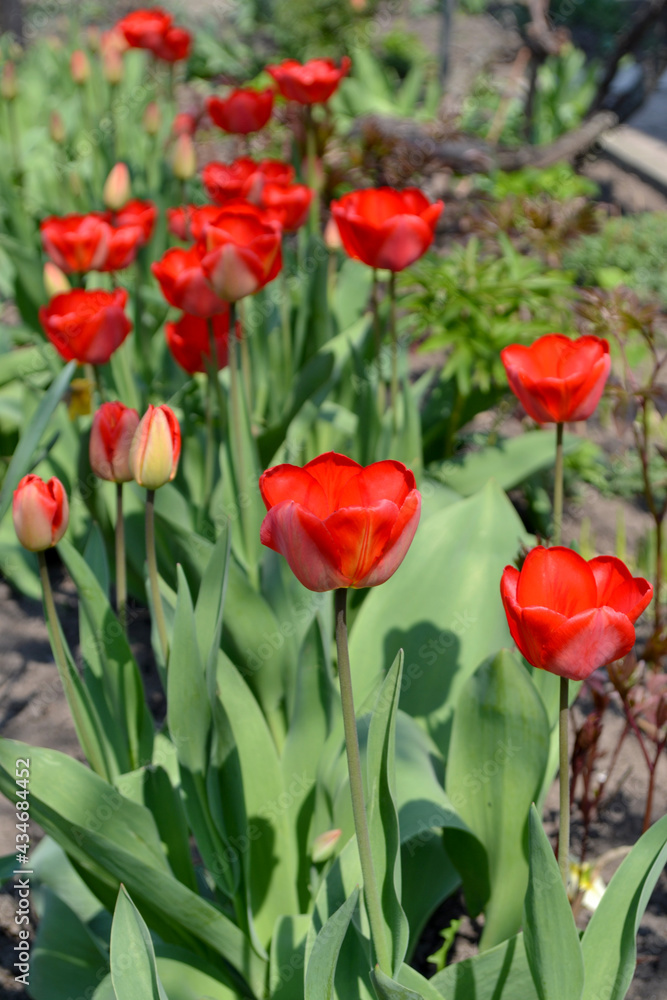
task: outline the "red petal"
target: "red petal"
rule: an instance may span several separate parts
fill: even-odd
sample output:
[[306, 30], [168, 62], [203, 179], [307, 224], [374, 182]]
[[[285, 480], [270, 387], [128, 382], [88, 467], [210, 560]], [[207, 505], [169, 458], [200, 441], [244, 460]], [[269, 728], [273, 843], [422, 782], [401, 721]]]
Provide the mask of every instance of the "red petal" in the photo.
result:
[[399, 507], [403, 505], [409, 493], [416, 488], [414, 474], [401, 463], [393, 460], [387, 460], [374, 463], [362, 469], [345, 484], [338, 497], [337, 507], [365, 507], [372, 506], [383, 500], [390, 500]]
[[348, 457], [334, 452], [330, 452], [319, 456], [306, 464], [304, 468], [321, 486], [327, 499], [328, 507], [328, 513], [335, 511], [340, 505], [339, 499], [343, 489], [350, 479], [362, 471], [363, 467]]
[[521, 571], [517, 592], [517, 601], [521, 608], [546, 608], [569, 617], [597, 606], [597, 589], [594, 576], [588, 564], [579, 554], [568, 548], [557, 546], [546, 549], [540, 546], [533, 549], [527, 556]]
[[267, 510], [285, 501], [294, 501], [324, 521], [331, 511], [324, 491], [318, 481], [305, 469], [289, 464], [283, 464], [274, 467], [263, 473], [259, 480], [260, 491]]
[[389, 540], [379, 561], [368, 574], [357, 583], [357, 587], [367, 587], [379, 585], [389, 579], [400, 565], [404, 558], [412, 542], [419, 523], [421, 507], [421, 494], [415, 489], [407, 497], [394, 524]]
[[597, 606], [606, 606], [624, 614], [634, 623], [651, 601], [654, 589], [644, 578], [633, 578], [629, 570], [621, 560], [611, 556], [602, 556], [589, 561], [589, 565], [595, 577], [598, 595]]
[[585, 679], [596, 669], [624, 656], [632, 649], [635, 639], [635, 629], [628, 616], [606, 607], [591, 610], [571, 618], [552, 634], [544, 651], [545, 668], [560, 676], [575, 680]]
[[298, 580], [311, 591], [321, 592], [350, 586], [351, 581], [341, 573], [337, 546], [321, 520], [311, 513], [292, 501], [285, 501], [270, 509], [265, 517], [260, 530], [260, 539], [263, 544], [284, 556]]
[[359, 586], [361, 581], [370, 574], [380, 560], [389, 542], [393, 528], [400, 512], [395, 504], [385, 499], [371, 508], [344, 508], [336, 511], [327, 518], [325, 525], [335, 544], [342, 573], [348, 579], [351, 586]]

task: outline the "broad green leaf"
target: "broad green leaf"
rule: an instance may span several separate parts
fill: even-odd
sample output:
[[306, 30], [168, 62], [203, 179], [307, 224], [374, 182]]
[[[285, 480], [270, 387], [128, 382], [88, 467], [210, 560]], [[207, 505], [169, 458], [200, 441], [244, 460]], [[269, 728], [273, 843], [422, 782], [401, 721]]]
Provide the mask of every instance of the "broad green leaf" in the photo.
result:
[[0, 368], [0, 388], [17, 379], [25, 380], [36, 374], [50, 371], [50, 366], [47, 355], [48, 349], [46, 345], [19, 347], [3, 353]]
[[523, 935], [519, 934], [498, 946], [471, 958], [448, 966], [429, 980], [429, 984], [446, 1000], [532, 1000], [539, 1000], [533, 983], [524, 948]]
[[139, 670], [126, 637], [93, 571], [86, 561], [67, 539], [62, 539], [58, 546], [58, 551], [77, 586], [79, 606], [81, 641], [85, 666], [84, 679], [106, 733], [114, 749], [118, 772], [128, 771], [152, 760], [153, 724], [145, 702], [143, 684]]
[[217, 663], [217, 650], [220, 644], [220, 634], [222, 623], [222, 614], [227, 584], [230, 561], [230, 534], [226, 523], [212, 548], [208, 564], [202, 577], [195, 607], [195, 622], [196, 632], [202, 664], [207, 665], [213, 653]]
[[399, 651], [379, 693], [371, 718], [366, 748], [367, 808], [369, 831], [374, 868], [383, 911], [386, 938], [390, 951], [393, 971], [397, 972], [404, 960], [408, 944], [409, 930], [406, 917], [401, 905], [402, 886], [401, 873], [400, 837], [395, 787], [396, 783], [396, 718], [401, 687], [403, 653]]
[[148, 929], [140, 914], [123, 886], [121, 885], [115, 910], [111, 934], [110, 960], [112, 984], [117, 1000], [168, 1000], [157, 970], [153, 945]]
[[420, 994], [409, 988], [395, 981], [383, 973], [377, 965], [371, 974], [373, 986], [378, 1000], [423, 1000]]
[[46, 835], [32, 851], [31, 858], [31, 866], [34, 872], [37, 886], [36, 891], [36, 908], [40, 919], [43, 911], [42, 898], [42, 889], [48, 890], [63, 901], [77, 916], [82, 923], [91, 926], [108, 919], [110, 928], [111, 915], [107, 912], [82, 879], [61, 847], [50, 837]]
[[[549, 751], [549, 726], [544, 706], [525, 668], [506, 650], [483, 663], [466, 684], [459, 698], [454, 718], [446, 776], [446, 789], [452, 803], [469, 828], [486, 848], [491, 894], [485, 909], [485, 924], [480, 947], [485, 950], [512, 936], [521, 926], [523, 901], [528, 881], [527, 841], [529, 809], [540, 789]], [[446, 848], [462, 874], [465, 890], [467, 858], [459, 834], [446, 828], [444, 835]]]
[[[482, 488], [492, 478], [505, 490], [512, 489], [540, 470], [549, 467], [553, 464], [555, 452], [555, 438], [552, 431], [541, 430], [522, 434], [513, 438], [499, 440], [497, 444], [484, 447], [479, 451], [466, 454], [461, 459], [451, 460], [438, 466], [429, 466], [429, 474], [463, 496], [470, 496]], [[569, 453], [576, 449], [581, 441], [576, 435], [566, 435], [564, 439], [564, 453]]]
[[24, 431], [5, 474], [2, 489], [0, 493], [0, 522], [4, 517], [11, 503], [14, 491], [20, 480], [30, 470], [34, 454], [44, 432], [48, 428], [55, 410], [68, 386], [76, 368], [76, 361], [68, 363], [56, 377], [42, 399], [32, 419]]
[[524, 943], [528, 962], [539, 1000], [580, 1000], [584, 984], [584, 962], [579, 937], [568, 898], [560, 876], [558, 864], [535, 807], [531, 805], [529, 842], [530, 854], [530, 871], [524, 911]]
[[586, 977], [582, 1000], [622, 1000], [632, 980], [636, 962], [636, 935], [644, 912], [656, 882], [664, 868], [667, 857], [667, 816], [662, 816], [638, 841], [612, 878], [583, 935], [582, 944]]
[[278, 918], [271, 940], [269, 987], [271, 1000], [304, 1000], [304, 973], [305, 949], [310, 917], [304, 914], [283, 917]]
[[349, 898], [331, 915], [317, 935], [311, 949], [305, 974], [305, 989], [304, 1000], [335, 1000], [334, 984], [336, 969], [342, 945], [359, 898], [359, 890], [356, 886]]
[[178, 593], [167, 679], [167, 719], [170, 737], [177, 749], [180, 765], [192, 774], [205, 774], [207, 762], [207, 747], [211, 717], [211, 712], [204, 668], [200, 654], [195, 617], [189, 588], [180, 564], [177, 568], [178, 584]]
[[69, 1000], [73, 997], [89, 995], [108, 971], [109, 963], [104, 944], [97, 939], [76, 913], [51, 891], [47, 889], [42, 891], [42, 909], [37, 932], [31, 952], [29, 981], [31, 996], [36, 1000]]
[[511, 562], [526, 536], [520, 520], [504, 493], [494, 484], [489, 484], [482, 492], [430, 516], [420, 527], [403, 563], [391, 579], [369, 593], [351, 627], [350, 652], [357, 703], [361, 708], [388, 669], [398, 647], [406, 652], [400, 708], [422, 722], [446, 760], [453, 706], [462, 688], [482, 660], [510, 641], [498, 585], [505, 565]]
[[[158, 974], [169, 1000], [238, 1000], [238, 992], [223, 981], [221, 972], [197, 956], [175, 946], [155, 943], [156, 966]], [[94, 994], [91, 1000], [117, 1000], [109, 974], [102, 982]]]
[[397, 979], [400, 984], [413, 991], [424, 1000], [441, 1000], [441, 995], [434, 987], [431, 980], [426, 979], [414, 969], [409, 966], [404, 964], [399, 971]]

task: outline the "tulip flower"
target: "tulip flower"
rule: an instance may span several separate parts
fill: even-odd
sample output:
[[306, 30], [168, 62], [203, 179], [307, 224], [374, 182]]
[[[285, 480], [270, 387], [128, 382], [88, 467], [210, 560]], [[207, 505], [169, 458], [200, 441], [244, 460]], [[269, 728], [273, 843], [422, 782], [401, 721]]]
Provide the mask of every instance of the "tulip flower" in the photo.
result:
[[122, 33], [130, 47], [144, 49], [150, 51], [158, 58], [168, 62], [173, 62], [188, 58], [191, 46], [191, 36], [186, 30], [174, 26], [172, 17], [158, 6], [153, 8], [137, 10], [129, 14], [116, 24], [116, 29]]
[[50, 261], [46, 261], [43, 270], [43, 279], [44, 287], [49, 298], [71, 291], [71, 286], [65, 274], [54, 264]]
[[61, 115], [55, 110], [51, 112], [49, 119], [49, 134], [52, 141], [59, 145], [65, 142], [66, 136], [66, 131], [64, 122]]
[[348, 74], [351, 64], [350, 57], [344, 56], [338, 68], [332, 59], [313, 59], [303, 64], [291, 59], [284, 60], [281, 64], [268, 66], [267, 71], [276, 82], [282, 95], [287, 99], [306, 105], [326, 102], [337, 89], [342, 79]]
[[144, 130], [148, 135], [154, 136], [159, 132], [161, 121], [161, 112], [158, 102], [152, 101], [147, 105], [142, 118]]
[[281, 247], [281, 231], [278, 224], [266, 222], [259, 210], [249, 203], [242, 203], [222, 210], [216, 220], [207, 226], [201, 241], [201, 267], [216, 295], [225, 301], [234, 302], [258, 291], [277, 276], [282, 266]]
[[148, 200], [134, 199], [127, 202], [113, 214], [112, 219], [114, 226], [118, 228], [127, 227], [139, 227], [141, 234], [139, 238], [139, 247], [143, 246], [151, 239], [158, 213], [155, 204]]
[[433, 242], [437, 222], [443, 207], [441, 200], [431, 203], [418, 189], [408, 188], [401, 191], [387, 187], [354, 191], [333, 202], [331, 208], [345, 250], [351, 257], [359, 260], [371, 267], [399, 272], [420, 258]]
[[520, 571], [510, 565], [504, 569], [501, 584], [501, 594], [511, 634], [521, 652], [533, 666], [572, 680], [584, 680], [595, 670], [630, 653], [635, 641], [635, 622], [651, 601], [653, 589], [645, 579], [633, 577], [621, 560], [610, 556], [599, 557], [586, 561], [575, 551], [559, 546], [547, 548], [539, 546], [530, 551]]
[[266, 182], [262, 189], [260, 206], [263, 210], [266, 218], [277, 221], [284, 232], [294, 232], [306, 222], [313, 197], [313, 190], [306, 185], [298, 184], [283, 185], [273, 182]]
[[109, 292], [100, 290], [88, 291], [76, 289], [70, 292], [55, 296], [46, 307], [41, 307], [39, 311], [40, 322], [48, 338], [64, 359], [97, 365], [108, 362], [112, 354], [123, 342], [133, 327], [124, 310], [128, 296], [124, 288]]
[[143, 229], [138, 225], [126, 225], [122, 226], [109, 226], [106, 257], [98, 269], [103, 272], [115, 272], [124, 269], [134, 262], [140, 248], [144, 242]]
[[223, 312], [227, 306], [212, 290], [202, 269], [202, 260], [198, 247], [188, 249], [174, 248], [167, 250], [161, 259], [151, 265], [152, 272], [158, 281], [164, 296], [168, 303], [185, 312], [199, 317], [206, 318]]
[[414, 475], [401, 462], [383, 461], [363, 467], [349, 458], [332, 452], [318, 457], [301, 468], [286, 464], [269, 469], [260, 477], [260, 491], [268, 512], [262, 524], [260, 537], [263, 544], [284, 555], [296, 577], [308, 589], [315, 591], [376, 586], [386, 581], [399, 567], [413, 539], [420, 517], [421, 497], [416, 487]]
[[172, 410], [166, 405], [157, 406], [150, 405], [139, 423], [132, 440], [129, 461], [133, 477], [140, 486], [152, 491], [173, 480], [177, 471], [181, 447], [181, 436], [180, 427]]
[[103, 188], [103, 200], [106, 207], [113, 211], [119, 211], [128, 200], [130, 195], [130, 176], [128, 167], [125, 163], [121, 162], [115, 164], [108, 175]]
[[216, 219], [221, 211], [221, 207], [217, 205], [205, 205], [201, 206], [191, 205], [185, 205], [166, 209], [167, 224], [169, 231], [184, 241], [199, 240], [203, 234], [205, 226]]
[[226, 205], [230, 200], [245, 199], [259, 206], [263, 188], [267, 181], [285, 185], [293, 181], [295, 172], [292, 166], [279, 160], [269, 159], [257, 162], [248, 157], [241, 157], [229, 165], [215, 161], [208, 163], [202, 170], [202, 180], [211, 200], [220, 205]]
[[90, 79], [90, 64], [86, 53], [82, 50], [75, 50], [72, 54], [70, 60], [70, 70], [73, 82], [79, 86], [83, 86]]
[[602, 395], [611, 367], [608, 342], [593, 336], [584, 336], [572, 340], [561, 334], [551, 334], [539, 338], [530, 346], [512, 344], [501, 351], [501, 359], [506, 371], [510, 387], [530, 417], [540, 423], [561, 423], [588, 419], [596, 409]]
[[92, 423], [89, 447], [90, 466], [98, 478], [117, 483], [127, 482], [134, 479], [129, 460], [130, 447], [139, 423], [139, 416], [137, 411], [117, 402], [104, 402], [96, 412]]
[[194, 144], [190, 134], [183, 132], [177, 137], [172, 158], [172, 169], [175, 177], [182, 181], [190, 179], [196, 173], [196, 154]]
[[40, 223], [40, 232], [44, 251], [61, 270], [67, 273], [74, 272], [83, 272], [99, 269], [106, 259], [108, 246], [109, 228], [102, 217], [95, 214], [82, 215], [75, 213], [63, 217], [49, 216]]
[[248, 88], [239, 88], [231, 91], [225, 98], [209, 97], [206, 103], [207, 110], [214, 124], [228, 133], [246, 135], [262, 129], [270, 119], [274, 101], [274, 91], [270, 88], [260, 91]]
[[229, 308], [225, 302], [225, 312], [216, 315], [207, 320], [193, 315], [185, 314], [176, 322], [168, 322], [165, 326], [165, 335], [168, 347], [175, 361], [188, 373], [206, 372], [211, 361], [211, 349], [209, 324], [211, 324], [216, 350], [215, 366], [219, 370], [227, 366], [228, 360], [228, 346], [230, 323]]
[[175, 138], [182, 134], [187, 134], [194, 137], [197, 127], [197, 118], [194, 114], [187, 112], [180, 112], [174, 116], [171, 128], [171, 133]]
[[22, 546], [32, 552], [41, 552], [54, 546], [64, 535], [68, 525], [69, 511], [67, 496], [61, 482], [53, 476], [46, 484], [38, 475], [30, 474], [22, 478], [14, 492], [12, 510], [15, 532]]

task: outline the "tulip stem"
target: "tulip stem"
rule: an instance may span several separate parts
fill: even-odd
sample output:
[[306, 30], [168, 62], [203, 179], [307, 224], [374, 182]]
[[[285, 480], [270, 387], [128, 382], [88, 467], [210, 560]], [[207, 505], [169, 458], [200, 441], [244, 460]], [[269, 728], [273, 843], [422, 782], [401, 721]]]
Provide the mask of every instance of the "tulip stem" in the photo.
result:
[[568, 678], [560, 677], [559, 741], [559, 774], [560, 808], [558, 853], [559, 868], [564, 886], [567, 892], [569, 866], [570, 822], [569, 752], [568, 739], [569, 714]]
[[290, 319], [291, 317], [291, 306], [289, 289], [285, 267], [281, 268], [281, 329], [282, 333], [283, 361], [285, 381], [284, 384], [288, 391], [291, 386], [293, 364], [292, 353], [292, 340]]
[[214, 421], [214, 400], [216, 396], [217, 366], [217, 351], [213, 325], [213, 321], [210, 317], [207, 321], [208, 330], [210, 358], [204, 358], [207, 373], [206, 418], [206, 445], [204, 475], [203, 506], [204, 518], [209, 510], [212, 496], [215, 465], [215, 453], [216, 445]]
[[48, 571], [45, 552], [41, 551], [37, 553], [39, 569], [47, 620], [50, 627], [54, 655], [59, 668], [63, 684], [66, 688], [71, 704], [75, 694], [71, 684], [65, 651], [62, 641], [58, 617]]
[[127, 635], [127, 618], [126, 614], [127, 594], [125, 540], [123, 508], [123, 483], [119, 481], [116, 485], [117, 502], [115, 535], [116, 585], [116, 602], [118, 618], [123, 630]]
[[311, 235], [317, 235], [319, 228], [319, 192], [317, 183], [316, 160], [317, 155], [316, 136], [316, 130], [310, 105], [305, 105], [305, 114], [306, 143], [307, 157], [307, 182], [313, 193], [309, 211], [309, 227]]
[[155, 542], [155, 529], [154, 512], [155, 490], [147, 490], [146, 503], [146, 519], [145, 523], [146, 541], [146, 555], [154, 615], [165, 667], [168, 661], [169, 649], [164, 611], [159, 588], [159, 582]]
[[[231, 458], [237, 496], [240, 498], [247, 488], [248, 483], [243, 444], [242, 422], [244, 418], [242, 403], [242, 388], [239, 378], [238, 347], [236, 334], [230, 336], [229, 344], [228, 361], [230, 384], [230, 396], [231, 410], [230, 419], [233, 448]], [[245, 547], [249, 546], [251, 529], [248, 523], [248, 510], [247, 505], [241, 504], [241, 517]], [[230, 302], [229, 313], [230, 331], [236, 331], [237, 302]], [[241, 329], [241, 345], [244, 339], [244, 331]]]
[[17, 184], [21, 185], [23, 180], [20, 134], [15, 106], [15, 99], [6, 101], [7, 107], [11, 149], [14, 162], [14, 166], [15, 176]]
[[384, 383], [382, 378], [381, 363], [382, 335], [379, 306], [379, 299], [378, 290], [379, 282], [377, 269], [373, 267], [373, 276], [371, 292], [371, 306], [373, 318], [373, 323], [375, 354], [375, 364], [377, 365], [378, 379], [378, 413], [381, 420], [384, 411], [385, 403]]
[[377, 961], [382, 971], [388, 975], [392, 974], [391, 959], [386, 937], [382, 907], [374, 867], [364, 799], [363, 782], [351, 677], [346, 620], [347, 588], [340, 588], [335, 591], [335, 620], [338, 668], [349, 778], [354, 821], [363, 882], [363, 890]]
[[396, 319], [396, 272], [392, 271], [389, 282], [389, 322], [391, 342], [391, 394], [392, 424], [393, 432], [396, 433], [398, 424], [397, 417], [398, 393], [398, 349]]
[[563, 423], [561, 422], [556, 424], [556, 450], [555, 471], [553, 505], [553, 542], [556, 546], [561, 544], [562, 532], [563, 502]]

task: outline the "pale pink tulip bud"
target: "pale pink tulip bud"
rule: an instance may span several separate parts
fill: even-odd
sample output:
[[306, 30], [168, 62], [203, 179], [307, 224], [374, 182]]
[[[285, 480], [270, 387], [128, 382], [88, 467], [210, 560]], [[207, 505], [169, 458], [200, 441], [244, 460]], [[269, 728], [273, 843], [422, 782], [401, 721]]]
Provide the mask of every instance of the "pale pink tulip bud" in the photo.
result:
[[122, 53], [114, 46], [103, 49], [102, 54], [102, 66], [104, 78], [112, 87], [117, 85], [122, 81], [124, 70], [124, 65]]
[[71, 286], [69, 281], [64, 273], [57, 265], [50, 261], [45, 263], [43, 271], [43, 279], [44, 287], [49, 298], [50, 299], [57, 295], [66, 293], [71, 291]]
[[326, 224], [323, 237], [325, 245], [329, 250], [334, 251], [338, 250], [342, 247], [342, 243], [338, 226], [333, 216], [331, 216]]
[[172, 167], [174, 175], [179, 179], [184, 181], [194, 176], [196, 169], [196, 157], [194, 145], [191, 136], [186, 133], [181, 133], [177, 138], [175, 144], [172, 162]]
[[53, 142], [59, 145], [65, 141], [66, 133], [64, 122], [59, 112], [55, 110], [51, 112], [49, 120], [49, 134]]
[[103, 200], [106, 207], [112, 211], [118, 211], [130, 200], [130, 176], [128, 166], [123, 162], [117, 162], [111, 170], [105, 182], [103, 190]]
[[155, 135], [159, 132], [161, 121], [161, 113], [158, 103], [153, 101], [146, 106], [143, 117], [143, 123], [144, 131], [149, 135]]
[[136, 410], [125, 406], [121, 402], [113, 401], [102, 404], [95, 414], [92, 425], [89, 446], [90, 465], [95, 475], [102, 479], [119, 483], [130, 481], [134, 478], [130, 465], [130, 451], [133, 439], [139, 424], [139, 416]]
[[86, 53], [82, 50], [75, 50], [72, 54], [70, 60], [70, 71], [74, 83], [80, 86], [84, 85], [90, 78], [90, 64]]
[[15, 63], [8, 61], [3, 66], [2, 75], [0, 79], [0, 96], [7, 101], [12, 101], [17, 97], [18, 91]]
[[328, 860], [333, 854], [337, 843], [340, 838], [342, 833], [342, 829], [334, 829], [327, 831], [315, 838], [312, 848], [311, 855], [313, 863], [318, 864]]
[[156, 407], [151, 404], [141, 420], [134, 435], [130, 450], [130, 466], [134, 478], [138, 484], [149, 490], [154, 490], [174, 479], [177, 470], [181, 447], [181, 438], [180, 427], [172, 410], [166, 404]]
[[61, 482], [55, 476], [46, 483], [37, 475], [29, 474], [20, 481], [14, 493], [12, 513], [16, 534], [21, 544], [30, 551], [39, 552], [54, 546], [63, 536], [68, 526], [69, 514], [68, 500]]

